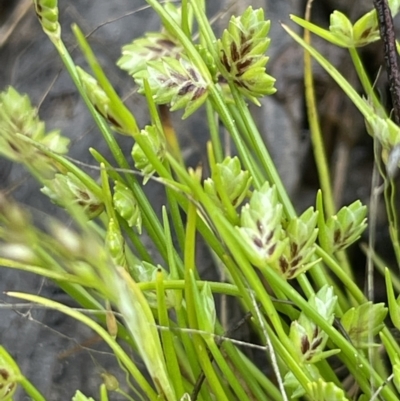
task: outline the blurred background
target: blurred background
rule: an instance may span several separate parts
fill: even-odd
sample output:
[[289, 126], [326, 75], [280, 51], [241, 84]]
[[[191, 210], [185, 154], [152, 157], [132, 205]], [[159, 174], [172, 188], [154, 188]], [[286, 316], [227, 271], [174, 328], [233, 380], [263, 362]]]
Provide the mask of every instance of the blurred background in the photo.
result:
[[[102, 373], [111, 372], [117, 375], [124, 387], [124, 378], [112, 354], [87, 328], [56, 312], [10, 305], [14, 301], [3, 295], [3, 291], [18, 290], [42, 295], [73, 305], [67, 296], [46, 280], [0, 267], [0, 344], [5, 346], [16, 359], [25, 375], [51, 400], [70, 399], [77, 389], [81, 389], [86, 395], [96, 397]], [[289, 14], [304, 15], [305, 0], [241, 0], [237, 1], [207, 1], [208, 11], [217, 32], [221, 32], [232, 14], [242, 12], [248, 5], [264, 8], [271, 25], [268, 73], [276, 78], [277, 94], [264, 100], [261, 108], [254, 107], [253, 112], [290, 194], [299, 212], [315, 203], [315, 195], [319, 185], [311, 148], [304, 102], [302, 59], [303, 51], [286, 35], [279, 22], [285, 23], [296, 29], [289, 19]], [[21, 93], [28, 94], [48, 129], [58, 128], [72, 140], [70, 156], [83, 162], [94, 164], [88, 149], [91, 145], [105, 155], [109, 155], [98, 131], [50, 42], [42, 31], [29, 0], [0, 0], [0, 91], [12, 85]], [[143, 100], [136, 92], [132, 79], [116, 67], [121, 47], [146, 32], [159, 30], [159, 20], [142, 0], [59, 0], [63, 38], [77, 65], [86, 66], [76, 45], [69, 26], [75, 21], [89, 37], [89, 41], [112, 83], [142, 126], [149, 122]], [[358, 198], [368, 205], [371, 188], [371, 174], [373, 162], [373, 141], [366, 133], [363, 119], [337, 86], [319, 66], [315, 65], [315, 78], [321, 124], [330, 163], [337, 206], [348, 204]], [[0, 158], [0, 189], [23, 204], [39, 219], [45, 214], [63, 215], [38, 190], [37, 186], [21, 167]], [[206, 165], [204, 158], [208, 131], [201, 111], [183, 122], [177, 117], [174, 121], [188, 166]], [[314, 2], [312, 20], [325, 27], [329, 26], [329, 15], [335, 9], [342, 11], [353, 21], [372, 8], [372, 1], [319, 0]], [[385, 72], [378, 74], [383, 58], [381, 42], [377, 42], [361, 51], [372, 80], [377, 79], [377, 90], [390, 108]], [[312, 38], [313, 42], [356, 88], [360, 89], [347, 52]], [[380, 208], [377, 218], [378, 250], [390, 259], [384, 213]], [[204, 279], [216, 276], [207, 248], [200, 244], [198, 265], [202, 267]], [[164, 190], [157, 184], [151, 182], [145, 187], [159, 212], [164, 201]], [[359, 267], [362, 286], [365, 259], [356, 245], [350, 254]], [[133, 145], [129, 138], [118, 136], [128, 156]], [[21, 391], [16, 399], [25, 399]], [[111, 397], [118, 401], [118, 394]]]

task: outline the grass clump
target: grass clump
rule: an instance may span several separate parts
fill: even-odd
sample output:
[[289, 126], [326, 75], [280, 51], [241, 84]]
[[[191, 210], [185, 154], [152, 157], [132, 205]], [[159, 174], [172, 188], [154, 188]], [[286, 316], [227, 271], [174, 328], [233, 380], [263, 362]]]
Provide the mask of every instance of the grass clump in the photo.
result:
[[[24, 165], [43, 187], [42, 192], [67, 212], [74, 222], [73, 229], [49, 217], [41, 229], [32, 224], [28, 211], [4, 196], [0, 197], [1, 264], [50, 277], [84, 308], [103, 312], [96, 318], [41, 296], [13, 292], [8, 295], [53, 308], [85, 323], [108, 344], [133, 383], [127, 393], [113, 376], [104, 375], [99, 399], [105, 401], [116, 391], [128, 399], [159, 400], [266, 400], [308, 399], [313, 400], [399, 400], [399, 346], [386, 325], [387, 314], [395, 327], [399, 328], [398, 307], [390, 271], [385, 269], [389, 306], [369, 300], [353, 281], [354, 272], [343, 251], [359, 239], [366, 228], [367, 208], [359, 201], [335, 211], [316, 115], [310, 121], [322, 191], [317, 196], [316, 203], [298, 217], [249, 110], [247, 101], [259, 104], [262, 97], [275, 93], [275, 79], [268, 74], [269, 23], [262, 10], [249, 8], [240, 16], [233, 16], [220, 39], [215, 36], [205, 14], [203, 1], [182, 2], [181, 6], [147, 0], [164, 25], [160, 32], [150, 32], [123, 47], [118, 65], [132, 77], [147, 100], [150, 124], [142, 128], [114, 90], [78, 26], [72, 30], [92, 72], [75, 65], [62, 40], [55, 0], [34, 0], [38, 20], [59, 53], [114, 157], [110, 161], [95, 149], [89, 149], [98, 166], [99, 180], [95, 180], [66, 155], [69, 141], [57, 131], [47, 132], [27, 97], [10, 88], [0, 95], [0, 154]], [[376, 157], [384, 183], [391, 238], [400, 264], [394, 180], [385, 168], [399, 143], [399, 127], [391, 121], [373, 90], [358, 54], [358, 48], [379, 39], [378, 23], [375, 11], [368, 12], [353, 25], [344, 14], [334, 11], [328, 31], [293, 15], [294, 22], [334, 44], [348, 49], [365, 91], [362, 98], [334, 67], [316, 49], [285, 25], [284, 29], [323, 66], [363, 114], [369, 133], [379, 145]], [[187, 169], [176, 136], [159, 112], [160, 107], [183, 111], [183, 119], [205, 106], [211, 135], [207, 148], [210, 176], [203, 179], [201, 168]], [[216, 314], [215, 294], [234, 296], [241, 303], [273, 373], [270, 377], [232, 341]], [[2, 384], [0, 399], [11, 399], [18, 382], [34, 400], [45, 399], [23, 376], [10, 356], [1, 348], [0, 368]], [[229, 281], [203, 281], [196, 264], [196, 239], [200, 236], [212, 252], [216, 266], [224, 271]], [[151, 179], [164, 186], [167, 200], [160, 221], [142, 188]], [[216, 115], [224, 125], [237, 148], [237, 156], [225, 153], [216, 122]], [[126, 159], [118, 143], [119, 134], [132, 138], [131, 160]], [[338, 361], [358, 389], [355, 396], [342, 382], [343, 375], [334, 368]], [[307, 105], [311, 111], [313, 101], [311, 68], [306, 68]], [[162, 261], [157, 262], [141, 239], [146, 232]], [[126, 348], [139, 355], [145, 366], [146, 374], [137, 367]], [[79, 390], [73, 400], [88, 400]], [[391, 364], [382, 363], [382, 348]], [[195, 24], [200, 35], [194, 36]]]

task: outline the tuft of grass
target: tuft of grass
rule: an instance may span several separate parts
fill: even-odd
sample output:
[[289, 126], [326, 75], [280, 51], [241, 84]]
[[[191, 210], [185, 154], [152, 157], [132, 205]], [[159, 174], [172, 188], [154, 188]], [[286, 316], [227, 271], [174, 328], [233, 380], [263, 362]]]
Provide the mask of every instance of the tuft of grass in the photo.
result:
[[[59, 131], [48, 132], [27, 97], [10, 88], [0, 94], [0, 154], [23, 165], [42, 185], [42, 192], [69, 214], [74, 223], [73, 229], [49, 217], [40, 229], [33, 225], [29, 213], [11, 199], [0, 195], [0, 263], [4, 266], [24, 270], [52, 279], [84, 308], [101, 312], [90, 317], [70, 307], [36, 295], [12, 292], [7, 295], [61, 311], [87, 325], [108, 344], [129, 379], [124, 391], [113, 375], [104, 375], [98, 399], [106, 401], [115, 391], [129, 399], [153, 400], [281, 401], [290, 399], [353, 400], [335, 367], [337, 360], [358, 389], [358, 400], [399, 400], [400, 384], [400, 349], [386, 323], [386, 316], [400, 330], [399, 305], [392, 283], [399, 284], [375, 253], [374, 259], [386, 278], [388, 305], [370, 301], [353, 281], [353, 268], [347, 260], [344, 250], [356, 242], [367, 227], [367, 207], [358, 200], [336, 211], [314, 103], [311, 62], [305, 58], [307, 102], [313, 143], [322, 190], [317, 194], [316, 205], [297, 215], [249, 110], [247, 100], [259, 105], [261, 97], [275, 94], [275, 78], [268, 74], [269, 22], [262, 9], [247, 8], [241, 16], [232, 16], [220, 39], [215, 36], [205, 13], [204, 0], [182, 1], [182, 6], [147, 0], [163, 22], [160, 32], [149, 32], [124, 47], [117, 63], [136, 84], [147, 101], [150, 125], [139, 128], [134, 114], [126, 107], [108, 79], [79, 26], [71, 28], [91, 71], [86, 71], [74, 63], [63, 42], [56, 0], [33, 0], [39, 22], [54, 45], [114, 157], [110, 161], [95, 149], [89, 149], [98, 164], [99, 180], [85, 173], [67, 154], [69, 142]], [[399, 265], [400, 253], [393, 172], [398, 166], [399, 127], [389, 118], [372, 87], [357, 50], [379, 39], [376, 11], [370, 11], [353, 24], [342, 12], [333, 12], [329, 29], [324, 29], [301, 17], [291, 16], [293, 22], [337, 46], [347, 48], [364, 89], [361, 96], [331, 63], [313, 47], [307, 34], [305, 40], [284, 24], [283, 29], [329, 73], [364, 116], [367, 129], [377, 145], [376, 157], [384, 183], [390, 235]], [[166, 123], [165, 112], [183, 109], [183, 118], [188, 118], [200, 108], [205, 106], [211, 134], [207, 149], [210, 176], [204, 178], [202, 168], [186, 168], [175, 131]], [[264, 366], [257, 366], [225, 332], [215, 307], [215, 294], [235, 297], [240, 303], [273, 371], [266, 376]], [[45, 399], [23, 375], [7, 351], [0, 349], [0, 400], [11, 400], [18, 383], [35, 400]], [[211, 251], [217, 268], [224, 270], [228, 282], [204, 281], [196, 264], [197, 238], [202, 238]], [[166, 200], [160, 221], [142, 188], [152, 179], [165, 186]], [[236, 146], [237, 155], [225, 154], [216, 119], [223, 123]], [[118, 142], [119, 135], [129, 136], [133, 144], [130, 159], [125, 158]], [[161, 259], [157, 263], [141, 239], [146, 232]], [[131, 356], [132, 351], [143, 361], [145, 372], [140, 370]], [[77, 389], [75, 401], [90, 400]], [[383, 352], [391, 363], [383, 363]]]

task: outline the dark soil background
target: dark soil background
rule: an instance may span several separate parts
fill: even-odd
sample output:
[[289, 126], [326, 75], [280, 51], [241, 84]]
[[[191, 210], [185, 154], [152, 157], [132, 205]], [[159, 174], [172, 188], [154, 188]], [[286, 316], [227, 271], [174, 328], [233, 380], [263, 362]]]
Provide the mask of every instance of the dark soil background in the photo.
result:
[[[87, 328], [54, 311], [9, 306], [14, 301], [1, 294], [7, 290], [19, 290], [42, 295], [70, 304], [74, 303], [50, 282], [27, 274], [0, 268], [0, 342], [16, 359], [25, 375], [41, 390], [48, 400], [68, 400], [78, 388], [88, 395], [96, 397], [101, 380], [100, 374], [108, 371], [118, 376], [122, 387], [126, 388], [124, 376], [111, 353]], [[278, 21], [290, 24], [289, 13], [304, 15], [304, 0], [269, 0], [239, 1], [229, 8], [229, 3], [208, 0], [210, 16], [221, 15], [215, 21], [215, 30], [222, 30], [231, 12], [244, 9], [248, 4], [265, 8], [267, 17], [272, 20], [269, 71], [277, 80], [278, 94], [263, 101], [262, 107], [254, 110], [258, 123], [299, 212], [314, 203], [318, 182], [311, 150], [303, 95], [302, 51], [284, 32]], [[22, 93], [28, 93], [34, 105], [40, 105], [39, 113], [49, 129], [58, 128], [72, 139], [71, 156], [86, 163], [94, 163], [87, 149], [91, 145], [105, 155], [109, 153], [51, 43], [42, 31], [31, 6], [24, 8], [22, 0], [0, 0], [0, 91], [11, 85]], [[82, 55], [74, 48], [75, 43], [69, 26], [75, 21], [86, 34], [97, 29], [88, 39], [110, 79], [142, 125], [149, 121], [141, 97], [134, 93], [133, 80], [115, 66], [122, 45], [150, 30], [158, 30], [159, 18], [140, 0], [61, 0], [59, 5], [65, 43], [71, 50], [76, 63], [85, 65]], [[373, 160], [372, 141], [365, 131], [363, 120], [339, 89], [316, 64], [316, 83], [321, 121], [330, 160], [337, 204], [347, 204], [358, 198], [368, 205]], [[0, 158], [0, 189], [28, 207], [32, 214], [40, 219], [43, 214], [63, 215], [39, 192], [35, 182], [20, 168]], [[177, 118], [176, 125], [188, 164], [194, 166], [201, 162], [205, 152], [207, 129], [201, 113], [182, 123]], [[330, 14], [335, 9], [345, 12], [353, 20], [372, 7], [372, 1], [318, 0], [314, 5], [313, 20], [327, 27]], [[352, 72], [351, 61], [346, 51], [315, 41], [321, 50], [357, 88], [359, 83]], [[374, 80], [383, 60], [381, 42], [363, 49], [362, 55]], [[385, 218], [381, 212], [378, 216], [378, 248], [389, 258], [390, 250], [385, 249], [388, 239], [384, 226]], [[164, 201], [164, 190], [153, 183], [148, 183], [147, 190], [159, 211]], [[198, 260], [206, 278], [215, 275], [209, 254], [203, 247]], [[356, 245], [352, 251], [353, 258], [358, 260], [361, 284], [363, 280], [364, 260]], [[377, 83], [381, 96], [387, 96], [386, 74], [382, 73]], [[119, 140], [129, 156], [132, 144], [129, 139], [120, 136]], [[17, 400], [29, 399], [19, 391]], [[110, 399], [120, 399], [116, 393]]]

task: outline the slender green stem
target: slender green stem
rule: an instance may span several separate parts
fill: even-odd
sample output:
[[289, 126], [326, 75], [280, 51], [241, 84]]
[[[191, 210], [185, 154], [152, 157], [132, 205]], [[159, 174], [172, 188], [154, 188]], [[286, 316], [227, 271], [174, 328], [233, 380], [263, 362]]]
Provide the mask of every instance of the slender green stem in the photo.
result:
[[208, 125], [210, 130], [210, 136], [212, 144], [212, 148], [216, 162], [221, 163], [224, 157], [221, 142], [220, 135], [217, 122], [217, 116], [213, 109], [211, 102], [208, 99], [206, 102], [206, 109]]
[[24, 377], [20, 381], [21, 386], [22, 386], [27, 394], [32, 400], [37, 401], [46, 401], [46, 399], [36, 388], [31, 382]]
[[[207, 82], [211, 82], [211, 76], [209, 71], [206, 65], [201, 56], [196, 49], [191, 39], [185, 33], [176, 22], [165, 9], [161, 3], [157, 0], [145, 0], [154, 10], [160, 17], [164, 26], [173, 36], [177, 38], [179, 42], [185, 50], [188, 56], [196, 66], [202, 76]], [[198, 5], [195, 1], [193, 4], [194, 8]]]
[[[161, 335], [163, 346], [163, 353], [165, 358], [167, 369], [176, 393], [179, 400], [184, 394], [184, 390], [182, 378], [174, 345], [172, 332], [168, 330], [162, 330]], [[162, 271], [158, 271], [156, 279], [157, 299], [159, 322], [163, 327], [169, 327], [169, 321], [167, 307], [166, 308], [167, 303], [165, 297], [165, 289], [163, 283], [164, 280]]]
[[249, 137], [252, 149], [256, 154], [262, 165], [266, 173], [271, 184], [276, 186], [280, 200], [284, 208], [286, 216], [290, 218], [296, 215], [294, 208], [275, 166], [262, 138], [257, 127], [256, 126], [253, 119], [243, 98], [237, 88], [232, 84], [230, 87], [238, 110], [247, 129], [247, 133]]
[[217, 51], [216, 42], [216, 38], [213, 31], [205, 12], [205, 1], [191, 0], [191, 4], [193, 8], [195, 16], [197, 20], [202, 40], [202, 43], [205, 43], [209, 52], [210, 52], [212, 56], [214, 61], [218, 64], [220, 63]]
[[146, 394], [150, 400], [157, 401], [158, 397], [154, 390], [149, 384], [135, 364], [118, 343], [109, 335], [107, 331], [94, 321], [82, 313], [62, 304], [39, 296], [14, 292], [8, 292], [7, 295], [17, 298], [44, 305], [55, 310], [57, 310], [83, 323], [97, 333], [110, 347], [116, 356], [122, 363]]
[[[240, 375], [246, 386], [257, 401], [269, 401], [273, 394], [279, 393], [275, 386], [270, 383], [269, 390], [265, 394], [262, 387], [255, 376], [255, 371], [261, 372], [254, 365], [251, 371], [244, 362], [245, 356], [229, 341], [224, 341], [223, 345], [223, 349], [229, 358], [235, 369], [238, 373], [236, 374]], [[266, 378], [265, 374], [261, 374], [262, 378]], [[250, 363], [251, 362], [247, 360]]]
[[[384, 276], [386, 267], [388, 266], [384, 259], [379, 255], [377, 254], [375, 250], [369, 248], [367, 244], [363, 243], [361, 243], [360, 247], [366, 256], [371, 258], [374, 264], [374, 265], [381, 274], [383, 276]], [[396, 290], [397, 293], [400, 293], [400, 278], [397, 276], [395, 274], [392, 278], [393, 285]]]
[[204, 342], [198, 334], [193, 334], [193, 341], [195, 345], [199, 361], [201, 365], [208, 382], [213, 391], [215, 396], [218, 401], [229, 401], [227, 394], [227, 390], [222, 384], [218, 376], [215, 371], [213, 366], [209, 358]]
[[0, 262], [1, 266], [20, 270], [25, 271], [45, 277], [49, 278], [58, 282], [61, 281], [65, 281], [72, 284], [78, 284], [82, 286], [92, 287], [94, 283], [89, 283], [82, 279], [72, 274], [67, 273], [62, 271], [54, 271], [38, 266], [30, 265], [12, 260], [3, 258], [0, 258]]
[[[189, 204], [187, 228], [186, 231], [185, 254], [184, 263], [185, 261], [185, 293], [186, 307], [188, 315], [189, 327], [193, 329], [198, 329], [198, 323], [197, 319], [194, 295], [192, 285], [192, 280], [191, 276], [194, 275], [195, 269], [195, 251], [196, 213], [197, 215], [195, 204]], [[218, 377], [215, 372], [208, 355], [202, 339], [199, 334], [193, 334], [193, 341], [198, 357], [199, 361], [211, 387], [213, 390], [218, 400], [228, 401], [225, 391], [220, 382]]]
[[198, 327], [197, 319], [195, 310], [194, 299], [192, 286], [191, 273], [196, 274], [195, 265], [195, 252], [196, 246], [195, 242], [196, 224], [195, 224], [197, 213], [195, 205], [191, 203], [188, 210], [188, 218], [186, 230], [185, 251], [184, 257], [185, 273], [185, 294], [189, 324], [191, 328], [197, 329]]
[[[383, 380], [377, 373], [364, 356], [359, 352], [330, 324], [323, 318], [298, 294], [296, 290], [278, 276], [276, 272], [269, 269], [265, 271], [265, 275], [272, 287], [276, 286], [282, 290], [305, 314], [310, 319], [323, 329], [333, 342], [341, 351], [340, 355], [347, 359], [346, 364], [365, 393], [369, 395], [370, 389], [366, 384], [368, 382], [367, 378], [372, 378], [375, 383], [382, 383]], [[398, 398], [393, 394], [392, 390], [387, 387], [382, 391], [382, 395], [388, 400], [394, 401]]]
[[190, 24], [189, 17], [189, 13], [188, 0], [182, 0], [181, 15], [181, 23], [182, 29], [186, 36], [190, 39], [191, 37]]
[[380, 334], [381, 336], [385, 338], [386, 341], [390, 342], [390, 345], [391, 347], [394, 351], [396, 355], [400, 355], [400, 347], [398, 342], [394, 337], [393, 335], [387, 327], [385, 327]]
[[[244, 354], [240, 354], [243, 364], [243, 369], [247, 370], [247, 371], [260, 385], [265, 391], [268, 396], [268, 400], [273, 399], [271, 400], [278, 401], [283, 401], [283, 396], [276, 387], [274, 383], [269, 379], [267, 375], [266, 375], [257, 368], [252, 361], [248, 359]], [[262, 400], [264, 398], [255, 398], [258, 400]]]
[[221, 352], [216, 345], [213, 339], [205, 340], [211, 352], [213, 357], [216, 362], [222, 373], [224, 378], [232, 388], [239, 400], [244, 401], [249, 400], [249, 398], [241, 384], [234, 373], [229, 366], [227, 362]]
[[[128, 170], [130, 169], [128, 162], [106, 123], [94, 108], [83, 88], [76, 70], [75, 64], [62, 41], [56, 41], [56, 47], [65, 66], [97, 125], [108, 145], [119, 167]], [[145, 227], [164, 259], [166, 259], [165, 240], [161, 225], [153, 209], [149, 203], [140, 186], [134, 176], [130, 174], [125, 174], [126, 181], [133, 192], [140, 206], [143, 216], [143, 222]], [[166, 170], [160, 161], [156, 157], [146, 144], [138, 138], [138, 141], [142, 147], [146, 155], [155, 168], [159, 171], [160, 175], [167, 176]]]
[[100, 85], [108, 96], [113, 107], [118, 110], [118, 116], [123, 120], [123, 125], [132, 135], [136, 135], [139, 131], [135, 118], [133, 116], [123, 103], [112, 86], [100, 65], [94, 53], [90, 47], [85, 37], [79, 27], [75, 24], [72, 25], [72, 30], [85, 57], [96, 77]]
[[395, 196], [396, 192], [396, 187], [394, 182], [391, 180], [389, 181], [385, 181], [385, 187], [384, 196], [388, 218], [389, 228], [389, 232], [392, 244], [396, 257], [397, 265], [400, 266], [400, 246], [398, 224], [397, 208]]
[[346, 273], [336, 261], [320, 247], [317, 247], [316, 254], [323, 258], [324, 262], [329, 268], [339, 279], [349, 292], [354, 298], [359, 305], [367, 301], [366, 297], [356, 284]]
[[231, 134], [237, 149], [240, 158], [244, 166], [251, 174], [253, 178], [255, 187], [260, 188], [264, 184], [265, 180], [259, 175], [253, 159], [249, 153], [233, 118], [220, 93], [216, 87], [212, 85], [209, 89], [213, 104], [214, 109], [216, 110], [225, 126], [229, 132]]
[[314, 48], [308, 44], [298, 35], [287, 26], [282, 24], [283, 29], [297, 42], [314, 57], [317, 61], [336, 82], [342, 89], [350, 99], [363, 115], [366, 118], [370, 116], [371, 110], [367, 103], [347, 81], [331, 63], [324, 57]]
[[[169, 112], [165, 106], [160, 106], [166, 120], [163, 125], [157, 110], [157, 108], [152, 96], [150, 87], [147, 80], [144, 80], [145, 93], [150, 114], [153, 122], [161, 134], [163, 132], [166, 140], [178, 161], [183, 165], [184, 163], [180, 150], [178, 141], [174, 130], [170, 124]], [[180, 248], [183, 249], [184, 243], [184, 231], [183, 224], [179, 209], [178, 203], [174, 194], [175, 192], [166, 185], [166, 191], [167, 199], [175, 230]], [[167, 161], [165, 161], [164, 166], [167, 172], [166, 179], [171, 177], [170, 169]]]
[[350, 46], [349, 52], [353, 62], [355, 69], [360, 80], [364, 90], [369, 99], [372, 99], [372, 103], [374, 107], [378, 114], [383, 117], [387, 115], [386, 111], [382, 105], [376, 94], [374, 89], [372, 86], [369, 78], [356, 48]]
[[[238, 128], [241, 135], [245, 141], [248, 153], [254, 154], [254, 150], [249, 150], [252, 149], [245, 124], [241, 117], [239, 112], [236, 106], [228, 103], [228, 108]], [[254, 157], [249, 158], [252, 163], [252, 170], [253, 178], [256, 182], [265, 183], [265, 173], [262, 169], [260, 164]]]
[[[310, 126], [311, 140], [320, 183], [323, 194], [324, 206], [326, 212], [328, 216], [334, 215], [336, 210], [332, 189], [330, 173], [326, 153], [323, 139], [320, 127], [316, 102], [311, 57], [310, 53], [306, 51], [304, 54], [304, 73], [305, 95], [306, 104], [309, 126]], [[303, 36], [306, 43], [310, 44], [310, 32], [306, 29]]]

